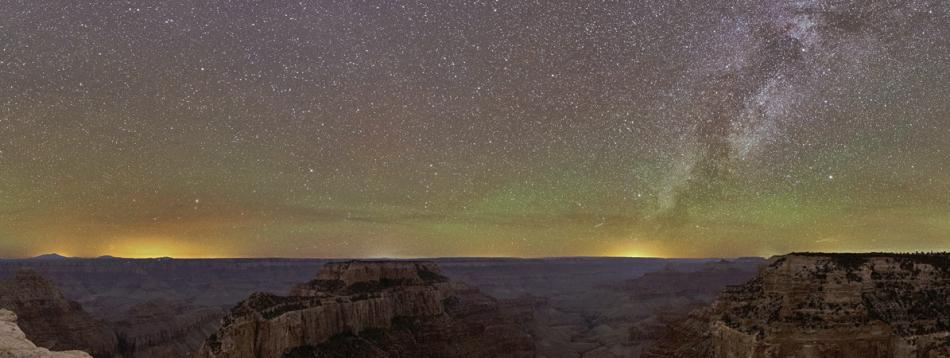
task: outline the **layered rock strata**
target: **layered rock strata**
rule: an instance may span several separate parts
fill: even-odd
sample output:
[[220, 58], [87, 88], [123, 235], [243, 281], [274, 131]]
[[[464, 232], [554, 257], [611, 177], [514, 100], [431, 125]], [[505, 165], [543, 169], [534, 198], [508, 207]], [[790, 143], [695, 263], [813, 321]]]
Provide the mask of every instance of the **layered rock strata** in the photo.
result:
[[496, 300], [467, 285], [449, 281], [434, 263], [399, 261], [354, 261], [326, 264], [313, 281], [296, 286], [288, 297], [256, 293], [234, 308], [223, 321], [223, 327], [208, 339], [200, 353], [200, 357], [322, 357], [326, 356], [383, 357], [534, 357], [534, 343], [523, 326], [524, 314], [510, 313]]

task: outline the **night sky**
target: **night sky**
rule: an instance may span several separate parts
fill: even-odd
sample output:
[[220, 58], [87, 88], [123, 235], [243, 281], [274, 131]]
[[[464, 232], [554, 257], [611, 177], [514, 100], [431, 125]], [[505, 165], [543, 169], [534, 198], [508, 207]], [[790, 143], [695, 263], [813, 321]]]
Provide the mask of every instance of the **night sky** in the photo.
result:
[[180, 1], [10, 1], [0, 2], [0, 257], [23, 257], [49, 252], [86, 256], [266, 257], [553, 256], [584, 255], [689, 257], [767, 255], [796, 251], [950, 250], [950, 2], [944, 0], [570, 1]]

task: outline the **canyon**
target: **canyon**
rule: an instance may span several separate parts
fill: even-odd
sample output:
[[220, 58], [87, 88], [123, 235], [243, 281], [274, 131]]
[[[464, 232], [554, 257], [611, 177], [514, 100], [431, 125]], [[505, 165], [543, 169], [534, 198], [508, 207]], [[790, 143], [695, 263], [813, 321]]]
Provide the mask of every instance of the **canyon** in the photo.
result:
[[[115, 335], [118, 347], [98, 356], [146, 357], [180, 357], [194, 354], [209, 335], [220, 327], [222, 320], [233, 307], [256, 292], [285, 296], [301, 283], [311, 281], [325, 264], [334, 261], [319, 259], [219, 259], [211, 260], [95, 258], [90, 259], [50, 256], [37, 259], [0, 260], [0, 278], [16, 276], [18, 271], [29, 270], [52, 281], [67, 299], [74, 302], [90, 315], [105, 322]], [[697, 259], [603, 258], [578, 257], [531, 259], [497, 258], [440, 258], [429, 260], [438, 264], [442, 274], [454, 282], [467, 283], [485, 295], [497, 298], [499, 305], [520, 314], [530, 311], [532, 318], [525, 325], [535, 341], [538, 357], [634, 357], [651, 338], [649, 332], [663, 323], [656, 316], [687, 309], [709, 302], [707, 297], [691, 297], [691, 292], [665, 292], [646, 296], [635, 293], [648, 288], [622, 287], [632, 280], [659, 280], [653, 286], [660, 287], [670, 274], [689, 275], [704, 271], [711, 265], [719, 265], [718, 260]], [[643, 276], [658, 271], [667, 273], [664, 277]]]
[[946, 254], [822, 254], [798, 253], [770, 258], [702, 259], [578, 258], [517, 259], [497, 258], [458, 258], [368, 261], [285, 259], [181, 260], [100, 258], [96, 259], [49, 258], [40, 260], [0, 260], [0, 308], [15, 312], [26, 339], [51, 351], [82, 350], [96, 357], [235, 357], [249, 354], [262, 357], [367, 356], [424, 355], [419, 349], [439, 357], [500, 355], [564, 358], [678, 357], [939, 357], [948, 355], [950, 303], [948, 259]]

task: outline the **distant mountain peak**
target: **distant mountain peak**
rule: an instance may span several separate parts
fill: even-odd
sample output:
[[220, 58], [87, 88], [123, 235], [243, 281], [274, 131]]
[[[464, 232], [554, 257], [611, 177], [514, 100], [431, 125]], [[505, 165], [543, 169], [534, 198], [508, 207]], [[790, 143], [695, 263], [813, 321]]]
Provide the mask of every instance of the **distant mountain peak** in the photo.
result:
[[32, 258], [30, 259], [37, 260], [58, 260], [69, 259], [69, 257], [63, 256], [56, 253], [49, 253], [51, 254], [46, 254], [40, 255]]

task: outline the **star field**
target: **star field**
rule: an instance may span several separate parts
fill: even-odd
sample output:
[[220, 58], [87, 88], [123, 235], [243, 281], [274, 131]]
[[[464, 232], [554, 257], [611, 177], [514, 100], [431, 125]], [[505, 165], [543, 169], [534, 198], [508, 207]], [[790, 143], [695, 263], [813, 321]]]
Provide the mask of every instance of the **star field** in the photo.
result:
[[578, 255], [719, 256], [768, 255], [793, 251], [950, 250], [950, 3], [939, 0], [660, 1], [449, 1], [425, 2], [379, 1], [252, 2], [134, 1], [10, 1], [0, 5], [0, 167], [0, 256], [17, 257], [52, 251], [76, 255], [216, 257], [229, 256], [553, 256]]

